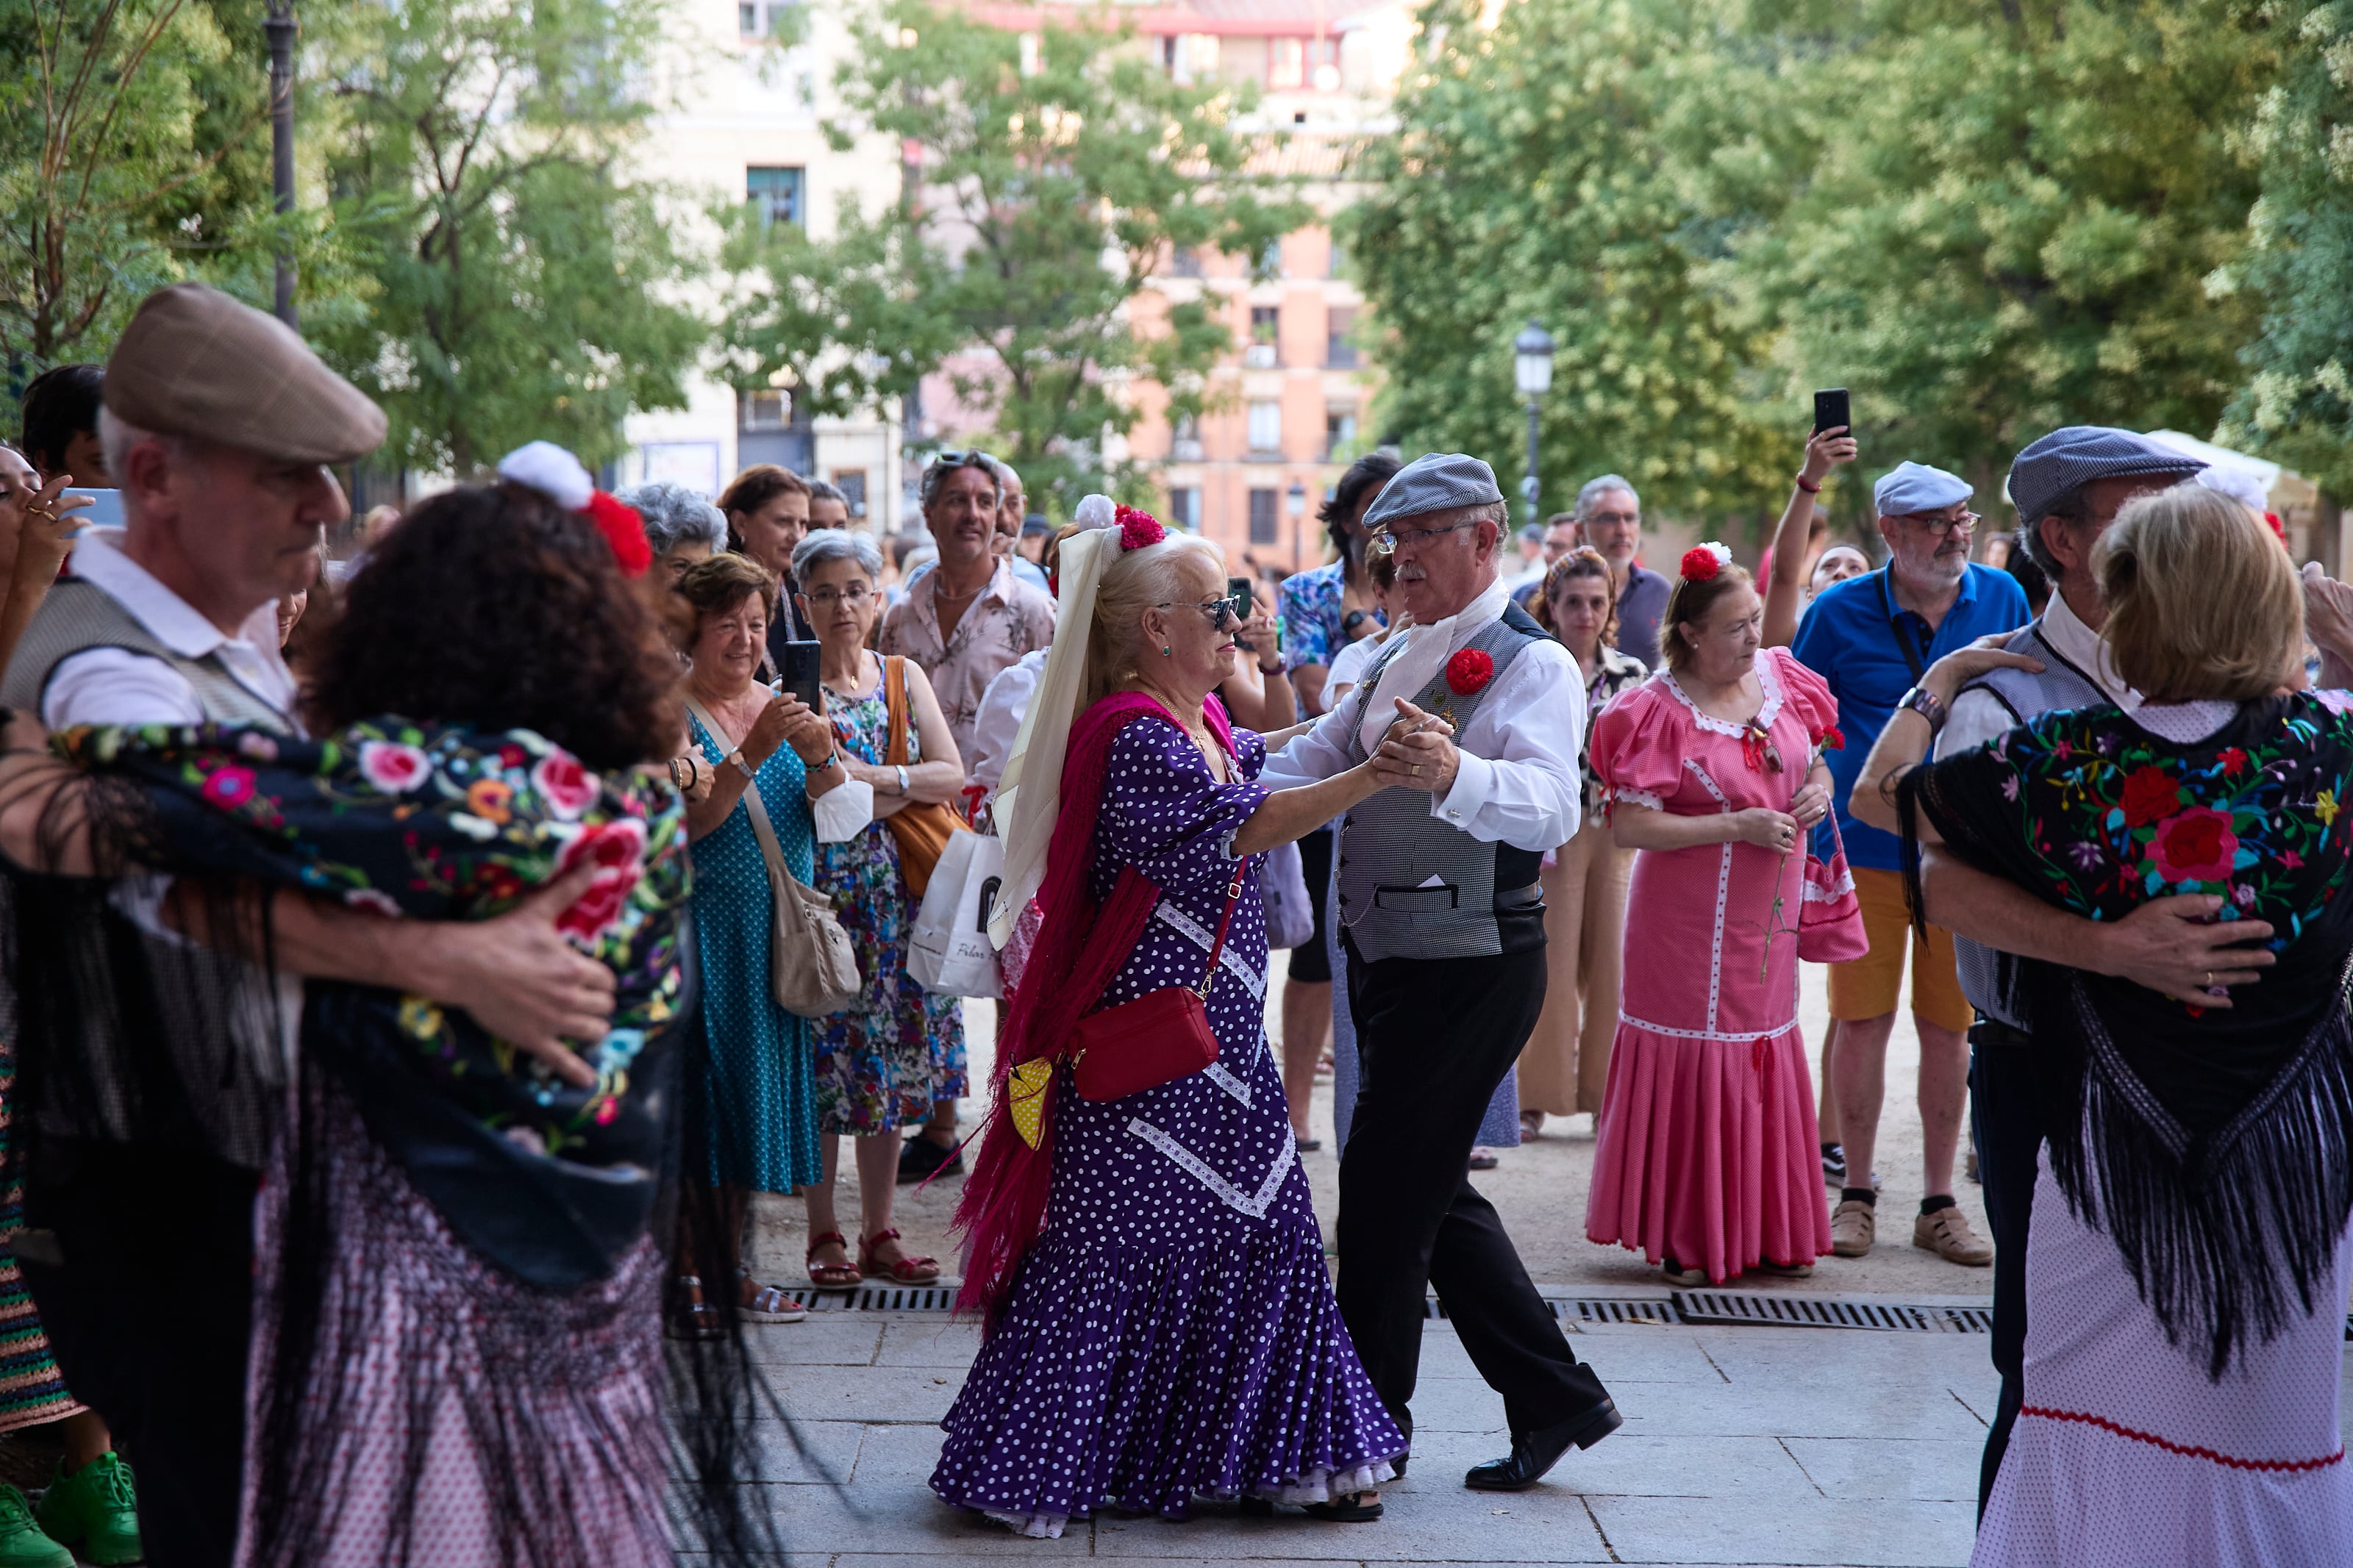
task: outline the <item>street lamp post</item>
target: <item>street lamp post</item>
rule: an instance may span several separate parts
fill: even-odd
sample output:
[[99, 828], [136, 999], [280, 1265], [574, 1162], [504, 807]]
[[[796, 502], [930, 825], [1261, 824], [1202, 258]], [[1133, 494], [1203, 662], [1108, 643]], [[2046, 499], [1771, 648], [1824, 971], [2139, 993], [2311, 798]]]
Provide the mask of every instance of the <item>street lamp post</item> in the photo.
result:
[[1306, 510], [1307, 491], [1303, 482], [1294, 479], [1289, 487], [1286, 498], [1286, 508], [1293, 523], [1293, 540], [1294, 571], [1304, 570], [1303, 521]]
[[1536, 523], [1540, 482], [1538, 478], [1539, 399], [1549, 389], [1556, 345], [1551, 336], [1533, 319], [1514, 341], [1514, 377], [1517, 389], [1526, 401], [1527, 426], [1525, 474], [1521, 489], [1527, 507], [1525, 523]]
[[[264, 27], [269, 53], [269, 83], [272, 133], [274, 211], [283, 219], [294, 209], [293, 78], [295, 39], [299, 27], [292, 12], [292, 0], [269, 0]], [[295, 298], [295, 264], [290, 237], [281, 237], [276, 258], [275, 315], [290, 327], [299, 327]]]

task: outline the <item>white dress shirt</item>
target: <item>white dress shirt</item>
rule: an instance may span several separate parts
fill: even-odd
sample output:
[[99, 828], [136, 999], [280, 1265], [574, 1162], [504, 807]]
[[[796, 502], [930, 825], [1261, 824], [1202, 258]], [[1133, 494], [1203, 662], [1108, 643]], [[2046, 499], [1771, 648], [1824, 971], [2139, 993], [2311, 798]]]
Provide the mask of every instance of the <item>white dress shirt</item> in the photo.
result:
[[[197, 659], [212, 654], [237, 683], [283, 716], [290, 730], [298, 734], [296, 684], [278, 651], [275, 598], [257, 606], [233, 636], [225, 633], [119, 548], [119, 530], [87, 531], [76, 542], [71, 557], [73, 574], [107, 593], [160, 643], [184, 658]], [[117, 647], [88, 648], [58, 663], [42, 698], [41, 721], [52, 731], [80, 724], [193, 724], [204, 721], [204, 710], [192, 684], [171, 665], [153, 657]]]
[[1051, 648], [1037, 648], [1026, 654], [993, 677], [986, 687], [973, 721], [972, 749], [966, 757], [967, 786], [981, 789], [981, 805], [992, 805], [1023, 720], [1040, 679]]
[[[2116, 672], [2106, 643], [2071, 609], [2063, 595], [2053, 592], [2039, 624], [2039, 634], [2047, 646], [2075, 667], [2127, 715], [2136, 713], [2143, 700]], [[2015, 728], [2017, 721], [2007, 706], [1989, 689], [1964, 690], [1956, 700], [1933, 750], [1937, 760], [1973, 749]]]
[[[1584, 686], [1573, 658], [1561, 644], [1547, 638], [1529, 642], [1484, 693], [1467, 724], [1453, 738], [1461, 759], [1454, 784], [1443, 796], [1432, 793], [1431, 816], [1475, 838], [1536, 851], [1554, 849], [1576, 836], [1582, 810], [1577, 756], [1586, 721]], [[1497, 581], [1456, 616], [1405, 629], [1406, 647], [1391, 659], [1360, 712], [1374, 748], [1396, 714], [1392, 696], [1412, 697], [1423, 689], [1454, 652], [1501, 615], [1509, 602], [1508, 588]], [[1360, 713], [1355, 693], [1269, 760], [1260, 780], [1270, 789], [1296, 787], [1336, 775], [1353, 765], [1349, 731]]]

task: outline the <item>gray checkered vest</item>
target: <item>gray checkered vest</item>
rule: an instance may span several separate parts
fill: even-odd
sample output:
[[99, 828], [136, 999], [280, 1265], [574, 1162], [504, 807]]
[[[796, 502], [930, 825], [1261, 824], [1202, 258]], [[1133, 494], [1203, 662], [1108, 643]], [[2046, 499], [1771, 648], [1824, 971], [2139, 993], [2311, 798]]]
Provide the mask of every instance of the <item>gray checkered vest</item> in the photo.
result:
[[[1344, 818], [1336, 850], [1340, 918], [1357, 952], [1367, 962], [1393, 958], [1433, 959], [1493, 955], [1502, 951], [1493, 902], [1497, 891], [1514, 891], [1537, 882], [1542, 854], [1479, 839], [1431, 815], [1431, 798], [1426, 792], [1390, 787], [1356, 805]], [[1447, 687], [1443, 668], [1412, 701], [1425, 710], [1446, 712], [1460, 737], [1493, 686], [1529, 647], [1548, 636], [1524, 611], [1510, 605], [1504, 616], [1482, 628], [1462, 646], [1485, 651], [1495, 664], [1493, 679], [1478, 692], [1459, 697]], [[1366, 759], [1359, 731], [1385, 665], [1407, 645], [1400, 638], [1374, 660], [1355, 689], [1348, 735], [1352, 765]]]
[[[2044, 664], [2040, 674], [2007, 668], [1989, 670], [1963, 688], [1963, 691], [1986, 690], [2003, 705], [2014, 723], [2024, 724], [2052, 711], [2103, 705], [2110, 700], [2092, 679], [2055, 652], [2040, 636], [2040, 621], [2018, 631], [2003, 645], [2009, 651], [2026, 654]], [[1957, 973], [1964, 995], [1981, 1015], [2014, 1028], [2024, 1029], [2023, 1009], [2019, 992], [2021, 960], [1955, 934]]]
[[189, 659], [164, 645], [111, 595], [86, 580], [69, 578], [55, 584], [27, 627], [0, 682], [0, 706], [37, 713], [57, 667], [73, 655], [96, 648], [115, 647], [163, 660], [190, 682], [209, 721], [255, 726], [283, 734], [294, 731], [290, 716], [277, 710], [237, 681], [214, 654]]

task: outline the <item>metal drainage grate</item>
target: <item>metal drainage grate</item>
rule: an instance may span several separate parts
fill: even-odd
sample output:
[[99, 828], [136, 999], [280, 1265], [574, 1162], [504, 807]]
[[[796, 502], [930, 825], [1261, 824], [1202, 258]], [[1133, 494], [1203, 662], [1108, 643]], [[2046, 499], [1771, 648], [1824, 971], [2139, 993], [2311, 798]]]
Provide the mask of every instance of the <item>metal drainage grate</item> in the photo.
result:
[[847, 1290], [814, 1289], [800, 1293], [805, 1303], [812, 1312], [863, 1310], [877, 1311], [951, 1312], [957, 1287], [944, 1284], [907, 1287], [869, 1284]]
[[1992, 1330], [1990, 1307], [1886, 1301], [1864, 1298], [1785, 1293], [1746, 1293], [1714, 1290], [1685, 1290], [1675, 1293], [1675, 1305], [1682, 1321], [1692, 1324], [1824, 1327], [1894, 1331], [1988, 1333]]
[[[1577, 1324], [1626, 1323], [1632, 1322], [1668, 1325], [1680, 1323], [1673, 1302], [1667, 1298], [1573, 1298], [1547, 1295], [1544, 1300], [1556, 1320]], [[1428, 1321], [1447, 1321], [1449, 1313], [1434, 1294], [1425, 1299], [1425, 1316]]]

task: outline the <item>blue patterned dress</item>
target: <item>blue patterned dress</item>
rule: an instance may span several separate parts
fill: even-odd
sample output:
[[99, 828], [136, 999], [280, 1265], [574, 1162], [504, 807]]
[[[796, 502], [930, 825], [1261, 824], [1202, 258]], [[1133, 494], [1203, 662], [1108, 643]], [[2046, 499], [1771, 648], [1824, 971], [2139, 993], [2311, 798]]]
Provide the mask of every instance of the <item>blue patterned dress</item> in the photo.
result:
[[[1252, 859], [1207, 1008], [1220, 1059], [1205, 1070], [1114, 1102], [1078, 1099], [1065, 1069], [1054, 1111], [1052, 1182], [1044, 1234], [1020, 1267], [1004, 1317], [987, 1341], [944, 1426], [948, 1435], [932, 1485], [942, 1498], [1042, 1537], [1102, 1507], [1182, 1518], [1196, 1495], [1314, 1501], [1378, 1485], [1408, 1445], [1370, 1385], [1335, 1307], [1318, 1226], [1262, 1021], [1268, 947]], [[1226, 846], [1269, 792], [1255, 782], [1266, 754], [1259, 736], [1238, 729], [1231, 784], [1218, 784], [1193, 742], [1165, 720], [1131, 721], [1112, 742], [1092, 878], [1099, 901], [1128, 864], [1162, 890], [1161, 901], [1100, 1002], [1106, 1008], [1166, 986], [1199, 984], [1234, 866]]]
[[[708, 1040], [712, 1182], [781, 1194], [820, 1180], [811, 1051], [807, 1023], [776, 1005], [772, 989], [769, 944], [775, 910], [761, 848], [742, 801], [720, 826], [693, 844], [695, 921], [701, 963], [701, 1009]], [[754, 781], [790, 871], [805, 882], [811, 878], [814, 827], [807, 799], [805, 765], [789, 746], [781, 746], [759, 768]], [[733, 746], [690, 717], [691, 738], [711, 767], [720, 767]]]
[[[929, 1119], [934, 1100], [956, 1100], [965, 1093], [965, 1046], [959, 999], [928, 994], [906, 968], [909, 938], [920, 903], [904, 888], [895, 840], [885, 823], [877, 819], [847, 842], [824, 844], [818, 848], [816, 886], [830, 896], [858, 955], [864, 987], [855, 1005], [814, 1023], [816, 1097], [820, 1132], [869, 1135]], [[850, 698], [828, 687], [826, 700], [840, 746], [864, 762], [879, 765], [889, 749], [885, 689], [879, 681], [872, 695]], [[920, 736], [910, 719], [909, 762], [922, 761]]]

